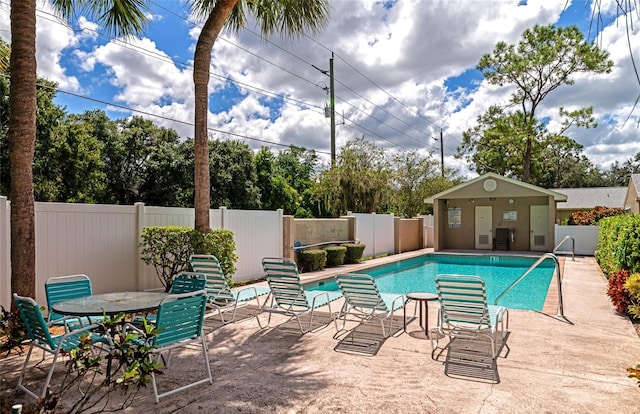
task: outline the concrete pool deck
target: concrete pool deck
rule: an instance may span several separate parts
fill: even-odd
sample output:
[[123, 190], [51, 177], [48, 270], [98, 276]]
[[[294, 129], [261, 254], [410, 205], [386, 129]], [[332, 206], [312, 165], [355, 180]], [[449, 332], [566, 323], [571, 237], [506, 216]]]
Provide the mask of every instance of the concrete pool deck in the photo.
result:
[[[593, 257], [576, 257], [563, 259], [564, 271], [563, 290], [565, 320], [546, 310], [541, 312], [510, 310], [509, 354], [498, 359], [499, 383], [490, 383], [474, 373], [458, 378], [445, 376], [443, 363], [431, 359], [430, 343], [419, 331], [418, 321], [412, 321], [405, 333], [401, 330], [387, 340], [381, 339], [379, 325], [360, 326], [354, 333], [355, 347], [335, 336], [334, 324], [322, 325], [329, 320], [328, 309], [321, 308], [314, 332], [301, 335], [295, 322], [280, 323], [287, 319], [274, 314], [271, 328], [260, 330], [254, 317], [222, 327], [216, 316], [205, 319], [214, 384], [198, 387], [168, 397], [154, 405], [151, 389], [143, 390], [128, 412], [183, 413], [358, 413], [366, 412], [397, 413], [411, 412], [434, 413], [640, 413], [640, 390], [635, 380], [627, 377], [626, 368], [640, 363], [640, 340], [629, 320], [617, 314], [606, 295], [606, 281]], [[185, 379], [205, 374], [200, 359], [190, 350], [177, 350], [172, 357], [172, 367], [159, 379], [161, 387], [169, 381], [184, 384]], [[0, 375], [5, 384], [15, 386], [23, 356], [0, 360]], [[1, 396], [19, 402], [28, 398], [15, 392], [5, 392]], [[431, 303], [429, 315], [429, 327], [435, 324], [435, 304]], [[401, 256], [395, 255], [384, 260], [396, 260]], [[339, 302], [335, 302], [332, 311], [338, 310]]]

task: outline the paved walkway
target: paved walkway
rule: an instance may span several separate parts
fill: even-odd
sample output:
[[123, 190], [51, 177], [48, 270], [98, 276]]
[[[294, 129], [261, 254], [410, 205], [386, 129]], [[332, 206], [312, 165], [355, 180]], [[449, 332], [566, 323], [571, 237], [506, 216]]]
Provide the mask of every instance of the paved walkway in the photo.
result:
[[[204, 386], [168, 397], [155, 406], [150, 388], [128, 411], [136, 412], [153, 410], [157, 413], [353, 413], [371, 412], [392, 413], [640, 413], [640, 391], [635, 380], [626, 377], [626, 368], [640, 362], [640, 340], [628, 319], [616, 314], [606, 294], [606, 282], [593, 257], [577, 257], [575, 261], [564, 259], [564, 309], [567, 321], [550, 312], [510, 311], [509, 355], [498, 360], [499, 383], [492, 383], [473, 373], [461, 379], [445, 376], [443, 363], [430, 359], [430, 343], [420, 334], [417, 320], [409, 324], [409, 333], [398, 332], [396, 336], [383, 340], [377, 326], [358, 327], [354, 335], [357, 347], [334, 337], [336, 331], [332, 323], [324, 328], [321, 323], [328, 321], [328, 311], [314, 325], [320, 329], [300, 336], [296, 323], [279, 324], [285, 319], [274, 317], [272, 328], [260, 330], [254, 317], [223, 327], [214, 317], [207, 319], [207, 336], [214, 379], [214, 386]], [[204, 373], [200, 359], [187, 352], [173, 354], [172, 367], [160, 381], [178, 381]], [[0, 374], [5, 381], [15, 381], [21, 358], [0, 363]], [[430, 312], [430, 327], [435, 323], [435, 312]]]

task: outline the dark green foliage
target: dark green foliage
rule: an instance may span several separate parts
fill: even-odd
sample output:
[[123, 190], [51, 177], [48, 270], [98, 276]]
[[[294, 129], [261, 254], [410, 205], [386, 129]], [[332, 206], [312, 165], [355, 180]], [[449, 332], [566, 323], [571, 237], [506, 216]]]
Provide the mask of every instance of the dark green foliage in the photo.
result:
[[0, 306], [0, 355], [4, 352], [10, 353], [12, 349], [18, 349], [22, 351], [22, 343], [27, 337], [27, 332], [21, 317], [16, 308], [12, 311], [7, 311], [4, 307]]
[[323, 269], [327, 262], [327, 253], [325, 250], [315, 249], [311, 249], [307, 250], [303, 250], [298, 253], [298, 259], [297, 261], [300, 266], [300, 272], [308, 272]]
[[640, 273], [640, 215], [619, 215], [602, 219], [599, 223], [600, 230], [596, 254], [596, 258], [603, 271], [608, 274], [624, 269], [634, 273]]
[[324, 249], [327, 253], [327, 266], [330, 267], [338, 266], [343, 264], [346, 255], [347, 249], [345, 246], [329, 246]]
[[256, 209], [261, 207], [260, 191], [257, 185], [257, 175], [253, 152], [248, 145], [239, 141], [223, 141], [218, 140], [209, 142], [211, 188], [210, 197], [212, 209], [223, 206], [236, 209]]
[[236, 254], [236, 246], [233, 231], [222, 229], [211, 229], [210, 232], [204, 235], [194, 230], [195, 234], [193, 236], [196, 241], [194, 248], [196, 254], [210, 254], [215, 256], [219, 261], [224, 274], [229, 280], [236, 270], [235, 263], [238, 258]]
[[362, 257], [364, 250], [366, 246], [365, 244], [355, 243], [349, 243], [341, 245], [347, 248], [346, 252], [345, 259], [344, 263], [348, 264], [352, 264], [359, 263]]
[[155, 267], [156, 273], [166, 292], [170, 291], [175, 276], [180, 272], [190, 269], [188, 261], [191, 254], [214, 254], [219, 260], [224, 273], [229, 277], [235, 272], [235, 263], [237, 259], [235, 251], [236, 247], [232, 231], [220, 229], [212, 229], [209, 233], [204, 235], [192, 227], [176, 226], [151, 226], [144, 228], [141, 237], [141, 259], [144, 263]]

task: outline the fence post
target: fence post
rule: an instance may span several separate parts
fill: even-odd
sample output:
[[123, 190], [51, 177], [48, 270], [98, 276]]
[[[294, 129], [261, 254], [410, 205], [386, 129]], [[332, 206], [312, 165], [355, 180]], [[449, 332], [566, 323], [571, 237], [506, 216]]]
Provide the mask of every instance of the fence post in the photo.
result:
[[276, 211], [278, 215], [278, 221], [279, 225], [278, 227], [279, 231], [278, 238], [281, 242], [280, 243], [280, 257], [285, 257], [284, 242], [284, 227], [283, 208], [282, 210], [281, 208], [276, 210]]
[[226, 213], [227, 209], [225, 206], [221, 206], [219, 207], [220, 213], [220, 227], [221, 229], [225, 229], [226, 228], [225, 223]]
[[401, 239], [402, 241], [401, 226], [401, 218], [399, 217], [394, 217], [394, 246], [395, 254], [403, 253]]
[[145, 204], [141, 202], [136, 202], [138, 203], [134, 203], [136, 218], [137, 248], [137, 257], [138, 261], [137, 272], [137, 282], [138, 290], [142, 291], [146, 287], [144, 281], [146, 266], [141, 259], [141, 248], [140, 246], [141, 236], [145, 223]]
[[372, 259], [376, 259], [376, 214], [377, 213], [373, 212], [371, 213], [372, 217], [372, 239], [373, 244], [372, 249]]

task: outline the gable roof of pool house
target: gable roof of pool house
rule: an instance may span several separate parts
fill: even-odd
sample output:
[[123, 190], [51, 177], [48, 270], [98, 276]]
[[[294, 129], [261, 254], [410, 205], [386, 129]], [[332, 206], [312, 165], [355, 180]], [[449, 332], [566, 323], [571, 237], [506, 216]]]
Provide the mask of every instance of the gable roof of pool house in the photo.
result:
[[509, 243], [505, 246], [508, 250], [549, 252], [553, 250], [555, 224], [557, 203], [567, 201], [567, 195], [493, 173], [488, 173], [427, 198], [423, 202], [434, 205], [434, 250], [456, 249], [469, 250], [491, 250], [495, 248], [493, 241], [497, 228], [509, 228]]
[[557, 209], [556, 222], [561, 223], [564, 219], [569, 217], [573, 212], [583, 210], [589, 210], [598, 207], [625, 209], [629, 209], [625, 201], [628, 193], [632, 187], [591, 187], [587, 188], [559, 188], [551, 190], [557, 192], [567, 195], [567, 200], [563, 202], [558, 202]]

